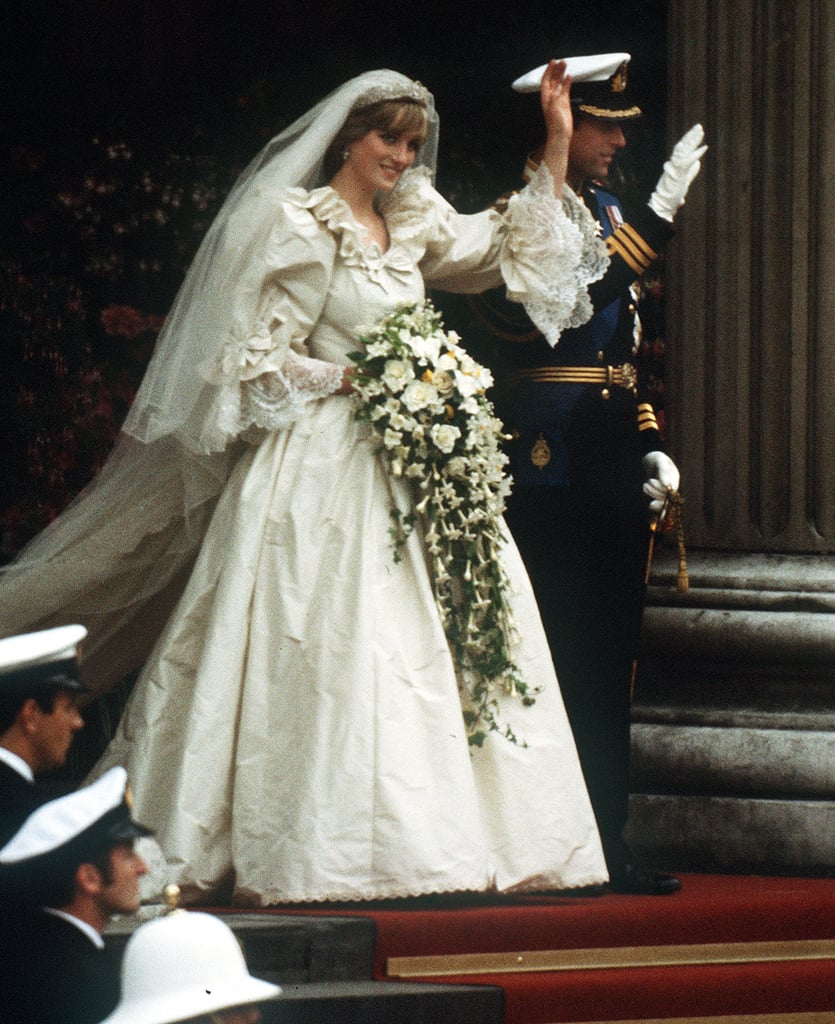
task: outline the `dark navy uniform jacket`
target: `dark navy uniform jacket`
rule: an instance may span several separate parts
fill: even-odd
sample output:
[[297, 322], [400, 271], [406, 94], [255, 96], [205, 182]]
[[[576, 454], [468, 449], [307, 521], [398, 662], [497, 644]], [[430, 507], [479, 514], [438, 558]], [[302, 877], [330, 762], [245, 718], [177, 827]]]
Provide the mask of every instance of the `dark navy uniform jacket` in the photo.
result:
[[16, 907], [14, 912], [6, 922], [0, 946], [0, 985], [0, 1019], [6, 1024], [96, 1024], [112, 1012], [119, 999], [119, 968], [117, 959], [109, 950], [100, 948], [76, 926], [39, 908], [31, 908], [28, 912]]
[[4, 845], [15, 833], [28, 815], [48, 797], [40, 794], [39, 787], [25, 778], [17, 771], [4, 761], [0, 760], [0, 846]]
[[471, 305], [477, 321], [473, 332], [489, 345], [475, 344], [473, 354], [491, 365], [497, 385], [492, 394], [497, 412], [514, 440], [508, 444], [511, 473], [517, 486], [569, 486], [585, 465], [605, 466], [606, 453], [617, 449], [621, 458], [625, 448], [638, 454], [662, 448], [657, 421], [640, 378], [635, 392], [616, 385], [536, 381], [518, 374], [546, 367], [618, 367], [633, 361], [636, 344], [636, 309], [629, 288], [654, 260], [672, 234], [672, 226], [645, 206], [627, 224], [619, 200], [595, 183], [588, 183], [580, 194], [600, 227], [610, 255], [610, 265], [603, 279], [589, 287], [595, 313], [587, 324], [565, 331], [553, 349], [527, 317], [522, 305], [507, 301], [501, 288], [474, 298]]

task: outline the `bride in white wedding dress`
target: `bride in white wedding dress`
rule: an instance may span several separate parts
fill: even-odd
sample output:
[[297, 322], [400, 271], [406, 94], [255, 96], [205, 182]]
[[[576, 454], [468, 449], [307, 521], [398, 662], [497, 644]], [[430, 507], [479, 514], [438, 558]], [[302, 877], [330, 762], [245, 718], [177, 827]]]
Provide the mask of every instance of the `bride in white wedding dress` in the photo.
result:
[[[541, 171], [505, 212], [459, 216], [431, 186], [438, 135], [432, 97], [422, 86], [392, 71], [371, 72], [348, 82], [269, 144], [240, 179], [200, 249], [166, 326], [112, 461], [89, 491], [8, 570], [0, 591], [0, 633], [15, 632], [67, 616], [88, 626], [95, 641], [89, 664], [100, 681], [145, 661], [121, 722], [95, 773], [119, 763], [129, 770], [137, 817], [155, 830], [172, 878], [192, 904], [228, 896], [240, 904], [376, 899], [442, 892], [551, 890], [602, 883], [607, 876], [596, 827], [532, 591], [515, 548], [508, 540], [502, 553], [521, 639], [512, 654], [521, 677], [540, 690], [531, 706], [497, 691], [498, 717], [511, 725], [520, 743], [492, 731], [479, 748], [468, 744], [455, 661], [433, 594], [431, 567], [420, 531], [414, 530], [394, 560], [390, 536], [392, 504], [407, 514], [414, 506], [410, 485], [391, 474], [365, 422], [357, 422], [349, 367], [360, 327], [434, 289], [467, 292], [505, 284], [556, 343], [561, 328], [588, 318], [587, 284], [602, 274], [606, 258], [587, 213], [563, 186], [571, 117], [564, 68], [553, 63], [542, 86], [549, 145]], [[160, 630], [146, 610], [156, 605], [168, 615]]]

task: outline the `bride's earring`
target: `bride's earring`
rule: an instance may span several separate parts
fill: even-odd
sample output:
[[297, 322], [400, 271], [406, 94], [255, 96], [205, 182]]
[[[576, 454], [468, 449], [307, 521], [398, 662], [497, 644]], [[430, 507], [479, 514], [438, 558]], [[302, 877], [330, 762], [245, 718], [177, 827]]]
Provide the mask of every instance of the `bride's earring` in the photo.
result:
[[343, 162], [347, 161], [349, 157], [350, 153], [349, 149], [346, 145], [342, 150], [340, 155]]

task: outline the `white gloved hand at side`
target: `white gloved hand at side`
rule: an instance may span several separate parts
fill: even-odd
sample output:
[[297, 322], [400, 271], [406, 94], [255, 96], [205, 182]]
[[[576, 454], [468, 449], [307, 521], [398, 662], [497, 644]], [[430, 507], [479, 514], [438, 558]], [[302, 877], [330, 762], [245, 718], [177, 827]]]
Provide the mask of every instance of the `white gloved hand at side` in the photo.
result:
[[674, 492], [678, 491], [680, 482], [680, 473], [672, 459], [665, 453], [661, 451], [652, 451], [643, 456], [642, 463], [647, 480], [643, 485], [643, 492], [650, 498], [649, 507], [651, 512], [655, 515], [661, 515], [668, 496], [668, 488]]
[[698, 173], [701, 166], [700, 162], [708, 147], [703, 145], [704, 131], [701, 124], [695, 124], [677, 143], [669, 159], [665, 162], [663, 170], [655, 189], [650, 198], [648, 204], [658, 216], [672, 223], [675, 214], [684, 202], [688, 189]]

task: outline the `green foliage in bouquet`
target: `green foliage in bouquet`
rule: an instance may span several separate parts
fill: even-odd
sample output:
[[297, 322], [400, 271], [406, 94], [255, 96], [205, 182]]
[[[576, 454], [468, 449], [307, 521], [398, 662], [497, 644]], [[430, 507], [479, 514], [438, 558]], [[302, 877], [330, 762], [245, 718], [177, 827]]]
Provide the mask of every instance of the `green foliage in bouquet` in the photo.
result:
[[502, 428], [485, 393], [492, 383], [491, 373], [468, 355], [455, 331], [445, 331], [441, 316], [429, 302], [399, 308], [359, 334], [363, 349], [351, 355], [356, 365], [354, 387], [358, 397], [357, 419], [370, 423], [392, 476], [408, 483], [413, 493], [413, 511], [404, 514], [394, 507], [392, 535], [396, 561], [412, 530], [420, 527], [430, 557], [434, 595], [457, 666], [470, 744], [481, 745], [490, 730], [517, 741], [511, 726], [498, 720], [497, 686], [519, 697], [525, 706], [534, 702], [534, 690], [521, 679], [511, 653], [519, 638], [508, 598], [509, 584], [500, 555], [505, 539], [501, 517], [510, 485], [504, 469], [508, 459], [501, 448]]

